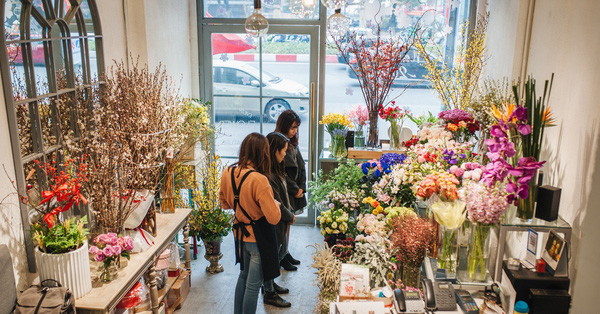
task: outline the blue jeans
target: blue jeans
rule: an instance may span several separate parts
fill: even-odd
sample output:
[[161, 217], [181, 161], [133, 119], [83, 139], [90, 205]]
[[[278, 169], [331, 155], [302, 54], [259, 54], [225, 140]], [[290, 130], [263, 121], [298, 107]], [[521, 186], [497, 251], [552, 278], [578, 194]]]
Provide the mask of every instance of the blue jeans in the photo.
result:
[[256, 243], [244, 242], [243, 255], [243, 263], [244, 269], [240, 273], [236, 287], [235, 293], [234, 310], [234, 314], [254, 314], [256, 311], [259, 289], [263, 281], [263, 274], [260, 254]]

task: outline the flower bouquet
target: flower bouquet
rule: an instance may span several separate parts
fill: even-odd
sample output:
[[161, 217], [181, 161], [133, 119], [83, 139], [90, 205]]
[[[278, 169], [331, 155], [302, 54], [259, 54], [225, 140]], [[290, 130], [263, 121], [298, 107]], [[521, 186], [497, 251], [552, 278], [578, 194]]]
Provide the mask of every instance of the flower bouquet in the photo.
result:
[[472, 138], [476, 138], [476, 133], [480, 128], [479, 122], [473, 119], [472, 115], [464, 110], [458, 109], [453, 109], [440, 112], [438, 115], [445, 125], [446, 130], [452, 132], [453, 139], [459, 142], [469, 142]]
[[321, 225], [321, 234], [324, 236], [336, 235], [345, 233], [348, 229], [348, 225], [349, 215], [341, 209], [332, 208], [322, 212], [317, 218]]
[[396, 149], [402, 149], [402, 144], [400, 138], [400, 133], [402, 129], [405, 120], [410, 114], [408, 110], [404, 110], [395, 105], [395, 101], [391, 101], [392, 106], [385, 108], [382, 106], [379, 111], [379, 116], [386, 121], [390, 122], [391, 126], [390, 132], [391, 148]]
[[456, 271], [456, 232], [462, 225], [466, 217], [465, 202], [461, 200], [457, 200], [449, 202], [445, 202], [434, 196], [436, 199], [431, 202], [430, 208], [436, 220], [442, 227], [442, 243], [440, 253], [437, 257], [439, 268], [446, 270], [448, 274], [454, 274]]
[[434, 232], [432, 226], [429, 221], [422, 218], [411, 215], [406, 215], [401, 219], [395, 219], [392, 233], [390, 237], [392, 243], [392, 247], [396, 250], [398, 260], [402, 263], [403, 271], [402, 280], [406, 286], [417, 287], [419, 281], [420, 267], [428, 251], [432, 246], [434, 239]]
[[368, 235], [378, 235], [384, 237], [390, 232], [385, 223], [385, 215], [381, 214], [364, 214], [359, 215], [358, 219], [357, 226], [358, 231]]
[[365, 125], [369, 124], [369, 114], [368, 110], [366, 106], [354, 106], [349, 112], [348, 114], [350, 118], [354, 123], [356, 132], [355, 135], [354, 147], [360, 148], [365, 146], [365, 140], [364, 129], [363, 129]]
[[90, 247], [89, 253], [93, 255], [95, 261], [103, 263], [101, 267], [99, 268], [100, 272], [99, 278], [103, 281], [107, 282], [116, 279], [117, 275], [117, 266], [118, 259], [122, 256], [128, 259], [130, 258], [129, 252], [133, 249], [133, 242], [130, 236], [119, 237], [114, 233], [107, 233], [105, 234], [101, 234], [95, 237], [93, 241], [95, 245]]
[[345, 141], [348, 130], [353, 127], [353, 125], [349, 117], [346, 115], [338, 113], [329, 113], [323, 117], [319, 124], [325, 125], [325, 130], [330, 134], [331, 138], [330, 152], [337, 158], [345, 157], [347, 153], [345, 145]]
[[469, 280], [485, 280], [486, 276], [490, 228], [499, 223], [501, 217], [507, 209], [509, 205], [507, 198], [507, 193], [505, 185], [499, 182], [490, 187], [482, 182], [469, 182], [462, 188], [460, 192], [466, 204], [467, 209], [468, 219], [474, 224], [473, 228], [468, 255], [468, 261], [467, 272]]

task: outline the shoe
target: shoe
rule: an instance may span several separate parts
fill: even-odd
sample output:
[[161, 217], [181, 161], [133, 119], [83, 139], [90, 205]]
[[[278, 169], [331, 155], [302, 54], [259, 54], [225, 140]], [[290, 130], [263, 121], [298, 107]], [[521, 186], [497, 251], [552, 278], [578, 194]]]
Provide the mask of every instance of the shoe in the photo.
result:
[[300, 260], [298, 260], [292, 257], [289, 253], [283, 258], [286, 259], [293, 265], [299, 265], [301, 263]]
[[297, 267], [291, 264], [288, 260], [284, 259], [280, 262], [280, 266], [284, 268], [287, 271], [296, 271], [297, 269]]
[[273, 284], [275, 292], [277, 292], [277, 294], [287, 294], [289, 293], [289, 289], [285, 288], [280, 286], [274, 282]]
[[275, 292], [268, 292], [264, 295], [263, 299], [263, 303], [266, 304], [282, 308], [291, 307], [291, 303], [287, 301], [282, 298]]

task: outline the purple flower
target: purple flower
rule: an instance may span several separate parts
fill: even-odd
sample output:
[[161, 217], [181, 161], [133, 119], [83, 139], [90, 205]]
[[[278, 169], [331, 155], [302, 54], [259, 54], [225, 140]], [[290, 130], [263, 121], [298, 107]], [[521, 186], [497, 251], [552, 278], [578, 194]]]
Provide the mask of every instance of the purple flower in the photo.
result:
[[531, 133], [531, 126], [528, 124], [520, 124], [517, 126], [517, 130], [523, 135], [527, 135]]
[[491, 135], [496, 137], [505, 138], [507, 137], [507, 135], [503, 129], [499, 126], [497, 125], [493, 125], [490, 131], [490, 133]]
[[94, 256], [94, 260], [99, 262], [103, 262], [106, 258], [106, 257], [103, 253], [102, 251], [98, 251], [96, 255]]
[[517, 107], [513, 112], [509, 118], [509, 122], [510, 121], [512, 117], [513, 117], [522, 122], [527, 122], [527, 110], [525, 107], [521, 106], [517, 106]]

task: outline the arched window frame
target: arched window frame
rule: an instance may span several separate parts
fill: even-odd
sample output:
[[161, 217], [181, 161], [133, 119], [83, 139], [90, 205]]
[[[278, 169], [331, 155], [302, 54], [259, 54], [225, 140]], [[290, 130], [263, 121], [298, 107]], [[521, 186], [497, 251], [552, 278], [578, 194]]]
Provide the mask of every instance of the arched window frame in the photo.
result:
[[[98, 87], [103, 83], [93, 76], [102, 77], [105, 67], [103, 53], [102, 29], [95, 0], [5, 0], [0, 7], [0, 14], [3, 18], [2, 31], [6, 34], [5, 26], [7, 1], [20, 6], [19, 27], [19, 38], [15, 40], [2, 36], [3, 47], [0, 51], [0, 61], [2, 78], [10, 135], [17, 187], [19, 195], [26, 195], [28, 165], [32, 164], [33, 160], [46, 161], [53, 154], [59, 163], [64, 157], [64, 145], [61, 127], [65, 121], [77, 137], [78, 132], [74, 115], [60, 115], [57, 111], [56, 100], [75, 96], [76, 88], [87, 90]], [[10, 64], [8, 50], [9, 45], [20, 47], [22, 58], [25, 95], [15, 97], [13, 75], [15, 67]], [[20, 210], [28, 262], [30, 272], [35, 272], [35, 261], [28, 214], [29, 210], [28, 205], [20, 204]], [[32, 46], [43, 44], [43, 54], [47, 78], [45, 94], [38, 90]], [[76, 80], [73, 45], [79, 43], [81, 59], [81, 80]], [[33, 18], [42, 28], [41, 38], [31, 38], [31, 22]], [[29, 120], [28, 127], [19, 124], [17, 107], [27, 111]], [[43, 188], [47, 187], [47, 180], [39, 169], [34, 177], [39, 187]], [[94, 42], [96, 63], [95, 76], [90, 62], [90, 42]], [[60, 83], [57, 79], [57, 70], [64, 70], [64, 78]], [[87, 208], [76, 209], [74, 214], [87, 214]], [[44, 131], [42, 120], [49, 124], [50, 133]], [[46, 116], [41, 117], [40, 109], [47, 105]], [[31, 151], [22, 149], [24, 143], [31, 146]], [[53, 137], [52, 141], [47, 137]]]

